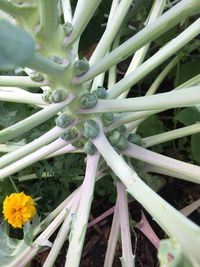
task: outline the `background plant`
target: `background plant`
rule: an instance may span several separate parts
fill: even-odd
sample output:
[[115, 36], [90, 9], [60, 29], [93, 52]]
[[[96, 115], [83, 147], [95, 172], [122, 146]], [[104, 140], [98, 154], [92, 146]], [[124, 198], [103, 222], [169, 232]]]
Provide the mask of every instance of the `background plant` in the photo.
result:
[[[9, 1], [1, 0], [2, 19], [0, 23], [0, 67], [4, 72], [0, 77], [0, 95], [2, 115], [0, 137], [2, 156], [0, 160], [0, 171], [2, 199], [11, 192], [25, 190], [35, 197], [38, 204], [38, 213], [42, 219], [41, 223], [36, 220], [24, 227], [24, 240], [11, 239], [2, 225], [2, 266], [23, 266], [33, 258], [41, 248], [52, 246], [44, 266], [52, 266], [65, 240], [70, 237], [65, 266], [79, 266], [96, 180], [106, 180], [110, 172], [118, 189], [113, 223], [104, 265], [111, 267], [118, 235], [121, 234], [122, 250], [121, 266], [134, 266], [135, 256], [132, 251], [130, 236], [127, 197], [127, 193], [141, 203], [171, 239], [162, 245], [159, 255], [161, 266], [170, 265], [167, 259], [168, 254], [172, 255], [174, 265], [198, 266], [200, 261], [198, 252], [199, 242], [199, 227], [171, 206], [154, 191], [163, 183], [158, 177], [149, 175], [148, 172], [160, 173], [199, 184], [199, 166], [162, 155], [163, 147], [158, 144], [199, 132], [199, 78], [198, 68], [191, 66], [198, 66], [199, 32], [199, 20], [197, 15], [200, 9], [199, 0], [166, 1], [143, 1], [113, 0], [109, 5], [102, 1], [53, 1], [49, 0], [27, 1]], [[185, 127], [168, 131], [156, 114], [172, 108], [178, 108], [174, 117], [174, 129], [178, 123], [183, 123]], [[177, 145], [183, 147], [187, 144], [188, 161], [194, 160], [199, 164], [198, 136], [193, 134], [191, 144], [183, 140]], [[174, 85], [170, 85], [171, 89], [154, 95], [161, 84], [176, 67]], [[88, 41], [87, 37], [93, 27], [92, 18], [106, 24], [104, 31], [99, 26], [98, 35]], [[99, 4], [104, 5], [105, 11], [109, 13], [107, 20], [98, 14]], [[124, 63], [119, 76], [117, 64], [134, 54], [131, 62]], [[49, 238], [62, 223], [53, 245], [47, 242]], [[84, 159], [86, 153], [86, 169], [84, 172]], [[150, 73], [160, 65], [159, 71]], [[95, 43], [90, 52], [88, 47]], [[88, 62], [83, 56], [90, 56]], [[148, 150], [154, 145], [154, 152]], [[134, 92], [144, 85], [144, 89]], [[76, 189], [70, 196], [69, 191]], [[8, 245], [5, 251], [5, 241]], [[28, 190], [29, 184], [33, 187]]]

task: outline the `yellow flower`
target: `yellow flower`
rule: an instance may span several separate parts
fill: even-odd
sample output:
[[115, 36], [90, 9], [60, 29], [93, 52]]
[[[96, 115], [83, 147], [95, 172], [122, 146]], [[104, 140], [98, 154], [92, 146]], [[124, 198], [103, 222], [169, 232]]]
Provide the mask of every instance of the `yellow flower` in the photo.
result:
[[5, 220], [8, 220], [8, 223], [12, 225], [15, 228], [22, 228], [22, 227], [26, 222], [31, 220], [34, 216], [36, 213], [36, 209], [34, 204], [34, 200], [29, 196], [28, 196], [23, 192], [19, 193], [13, 193], [9, 196], [6, 196], [6, 197], [3, 203], [3, 212]]

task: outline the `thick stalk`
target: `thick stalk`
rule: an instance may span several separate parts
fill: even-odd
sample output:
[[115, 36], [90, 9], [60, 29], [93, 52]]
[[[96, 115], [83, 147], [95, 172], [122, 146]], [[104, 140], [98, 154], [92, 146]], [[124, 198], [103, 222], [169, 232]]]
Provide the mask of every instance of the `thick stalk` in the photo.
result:
[[0, 153], [6, 153], [14, 151], [22, 146], [23, 145], [20, 145], [16, 143], [12, 144], [14, 143], [10, 144], [7, 145], [5, 144], [0, 144]]
[[41, 34], [50, 38], [54, 36], [59, 24], [59, 18], [58, 9], [57, 4], [58, 6], [58, 1], [56, 0], [39, 0], [40, 21], [40, 28], [41, 26], [40, 32]]
[[72, 10], [70, 0], [63, 0], [61, 1], [62, 5], [62, 9], [65, 23], [68, 22], [70, 22], [71, 24], [72, 20]]
[[16, 5], [11, 3], [6, 0], [0, 0], [0, 9], [5, 12], [12, 16], [12, 17], [21, 16], [23, 13], [23, 9]]
[[[87, 157], [87, 161], [85, 177], [84, 181], [81, 187], [81, 192], [80, 201], [76, 217], [72, 226], [72, 230], [71, 232], [72, 236], [69, 245], [66, 258], [65, 267], [78, 267], [80, 263], [81, 255], [85, 238], [90, 211], [92, 202], [96, 175], [99, 159], [99, 154], [97, 154], [92, 156], [88, 155]], [[76, 255], [76, 257], [73, 256]]]
[[197, 123], [192, 125], [169, 131], [159, 134], [147, 137], [143, 139], [144, 143], [142, 146], [145, 148], [162, 143], [169, 141], [186, 136], [198, 133], [200, 132], [200, 123]]
[[113, 219], [112, 223], [111, 230], [109, 237], [106, 253], [104, 264], [104, 267], [112, 267], [116, 249], [118, 239], [120, 230], [119, 217], [118, 202], [116, 202], [116, 204]]
[[122, 94], [124, 92], [143, 78], [167, 59], [177, 52], [178, 51], [185, 45], [189, 42], [196, 36], [200, 33], [200, 27], [199, 29], [200, 19], [198, 19], [185, 30], [175, 38], [169, 42], [150, 58], [146, 61], [133, 72], [132, 72], [113, 86], [113, 87], [108, 90], [108, 98], [115, 98]]
[[117, 189], [118, 201], [119, 217], [121, 233], [122, 247], [122, 257], [120, 258], [122, 265], [122, 267], [131, 267], [135, 266], [135, 260], [132, 251], [131, 237], [129, 221], [129, 215], [128, 208], [127, 195], [125, 189], [126, 189], [124, 185], [120, 182], [117, 182]]
[[116, 10], [110, 14], [112, 17], [112, 21], [110, 20], [107, 25], [106, 29], [99, 42], [96, 48], [89, 61], [91, 65], [93, 64], [102, 58], [106, 53], [109, 49], [116, 36], [117, 32], [118, 32], [127, 13], [132, 3], [132, 0], [121, 0]]
[[84, 30], [89, 22], [91, 18], [94, 14], [101, 1], [102, 0], [96, 0], [90, 1], [86, 0], [88, 1], [84, 1], [84, 5], [82, 5], [81, 12], [80, 16], [79, 16], [74, 20], [75, 16], [73, 19], [74, 26], [71, 35], [65, 39], [65, 46], [73, 43], [78, 40]]
[[99, 100], [97, 104], [94, 108], [90, 109], [80, 109], [80, 113], [88, 114], [93, 113], [119, 112], [139, 111], [158, 110], [168, 109], [178, 107], [184, 107], [193, 106], [200, 103], [200, 86], [196, 86], [194, 87], [186, 88], [181, 90], [173, 91], [166, 93], [162, 93], [150, 96], [139, 97], [133, 98], [124, 99], [106, 100]]
[[[94, 139], [92, 141], [95, 145], [107, 163], [108, 165], [124, 184], [126, 186], [127, 190], [152, 216], [156, 221], [169, 236], [175, 238], [180, 244], [182, 248], [183, 253], [190, 259], [194, 267], [198, 267], [200, 260], [199, 250], [200, 242], [200, 230], [198, 226], [184, 216], [169, 204], [156, 193], [141, 180], [138, 176], [133, 169], [131, 169], [121, 156], [119, 156], [109, 143], [104, 134], [101, 128], [99, 135]], [[191, 248], [191, 243], [193, 245]], [[177, 229], [177, 225], [179, 226]]]
[[198, 13], [200, 9], [200, 4], [199, 0], [183, 0], [166, 12], [155, 21], [136, 34], [131, 38], [103, 58], [93, 65], [87, 73], [80, 77], [75, 77], [72, 81], [73, 84], [79, 84], [88, 80], [92, 79], [101, 73], [107, 70], [114, 65], [115, 65], [129, 56], [142, 47], [148, 43], [152, 41], [189, 16], [195, 13]]
[[29, 87], [36, 87], [36, 88], [47, 85], [47, 81], [37, 82], [34, 81], [29, 78], [31, 77], [21, 76], [0, 76], [0, 86], [13, 87], [11, 86], [24, 88]]
[[[178, 174], [183, 175], [183, 179], [186, 180], [196, 183], [200, 184], [200, 178], [199, 174], [200, 170], [200, 167], [192, 164], [187, 163], [168, 157], [151, 151], [136, 145], [129, 143], [129, 146], [124, 150], [123, 151], [123, 155], [124, 155], [135, 158], [144, 162], [149, 163], [164, 169], [167, 170], [172, 171]], [[187, 176], [187, 178], [184, 177]]]
[[21, 121], [5, 129], [0, 131], [0, 142], [6, 142], [12, 139], [21, 135], [39, 125], [46, 121], [55, 115], [63, 108], [67, 105], [73, 100], [74, 96], [72, 95], [73, 94], [69, 95], [67, 99], [61, 103], [53, 104], [49, 106]]
[[41, 148], [34, 152], [15, 162], [0, 170], [0, 180], [4, 180], [7, 177], [33, 164], [42, 159], [49, 154], [52, 153], [60, 148], [61, 148], [66, 145], [67, 145], [67, 142], [60, 138], [60, 139], [57, 140], [48, 145]]

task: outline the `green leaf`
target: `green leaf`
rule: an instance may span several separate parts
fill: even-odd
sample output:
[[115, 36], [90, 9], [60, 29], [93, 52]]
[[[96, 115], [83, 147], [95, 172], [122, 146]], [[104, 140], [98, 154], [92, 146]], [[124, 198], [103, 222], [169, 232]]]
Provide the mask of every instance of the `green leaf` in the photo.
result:
[[30, 222], [28, 220], [23, 227], [24, 238], [24, 242], [28, 245], [30, 245], [28, 246], [32, 245], [33, 241], [33, 228]]
[[198, 162], [199, 164], [200, 162], [200, 135], [199, 133], [197, 134], [192, 135], [191, 142], [191, 158]]
[[180, 122], [186, 126], [188, 126], [200, 121], [200, 113], [196, 108], [192, 107], [187, 107], [189, 108], [185, 108], [179, 112], [178, 112], [174, 118], [175, 120]]
[[6, 70], [14, 68], [16, 66], [23, 65], [27, 63], [29, 61], [33, 54], [35, 50], [35, 45], [33, 40], [31, 36], [25, 31], [4, 20], [0, 20], [0, 69]]

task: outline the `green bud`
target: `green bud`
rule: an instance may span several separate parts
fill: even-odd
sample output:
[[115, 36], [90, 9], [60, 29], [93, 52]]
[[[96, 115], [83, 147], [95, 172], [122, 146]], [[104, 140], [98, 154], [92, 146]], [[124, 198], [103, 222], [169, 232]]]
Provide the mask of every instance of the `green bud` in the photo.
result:
[[126, 126], [122, 125], [118, 127], [117, 130], [122, 133], [125, 133], [126, 131]]
[[98, 88], [92, 92], [97, 96], [97, 98], [101, 99], [105, 99], [107, 96], [107, 91], [104, 87], [98, 86]]
[[81, 147], [83, 147], [86, 141], [86, 138], [82, 136], [80, 139], [72, 143], [72, 145], [78, 148]]
[[57, 126], [61, 128], [65, 128], [70, 125], [73, 121], [73, 119], [65, 113], [60, 114], [58, 117], [57, 117], [55, 121]]
[[42, 97], [43, 100], [48, 103], [51, 103], [51, 98], [53, 91], [51, 90], [47, 90], [43, 92]]
[[73, 29], [73, 25], [69, 22], [67, 22], [63, 25], [63, 29], [67, 37], [68, 36], [71, 34], [71, 33]]
[[54, 91], [50, 99], [52, 103], [57, 103], [61, 102], [65, 99], [65, 95], [63, 91], [61, 90], [58, 90]]
[[141, 137], [137, 134], [130, 134], [128, 137], [128, 141], [134, 144], [141, 146], [143, 143], [143, 141]]
[[105, 126], [107, 126], [111, 124], [112, 124], [113, 120], [114, 122], [114, 117], [113, 113], [104, 113], [103, 115], [102, 113], [101, 119], [102, 117], [102, 121]]
[[64, 133], [64, 134], [60, 137], [66, 141], [69, 141], [77, 137], [78, 136], [78, 132], [76, 128], [71, 128], [73, 129], [70, 129], [65, 132]]
[[30, 76], [33, 81], [38, 82], [42, 82], [44, 80], [44, 76], [40, 73], [35, 71], [31, 73]]
[[116, 148], [122, 150], [126, 149], [128, 145], [128, 141], [126, 137], [122, 134], [121, 134], [119, 139], [117, 143], [115, 145]]
[[88, 120], [84, 123], [84, 134], [87, 138], [92, 139], [96, 137], [99, 133], [99, 126], [94, 120], [90, 119]]
[[94, 107], [97, 103], [97, 96], [93, 93], [86, 93], [82, 95], [80, 99], [80, 106], [83, 108], [90, 108]]
[[111, 132], [108, 137], [109, 142], [113, 145], [115, 145], [119, 142], [121, 134], [119, 131], [115, 130]]
[[54, 55], [54, 56], [49, 57], [49, 59], [50, 59], [56, 63], [61, 65], [62, 63], [62, 59], [59, 57]]
[[82, 58], [84, 59], [78, 60], [79, 61], [75, 62], [74, 67], [74, 71], [76, 76], [80, 76], [87, 72], [89, 68], [89, 63], [86, 58]]
[[95, 154], [97, 150], [94, 144], [89, 140], [84, 144], [84, 148], [83, 148], [85, 153], [90, 154], [88, 155], [92, 155]]

